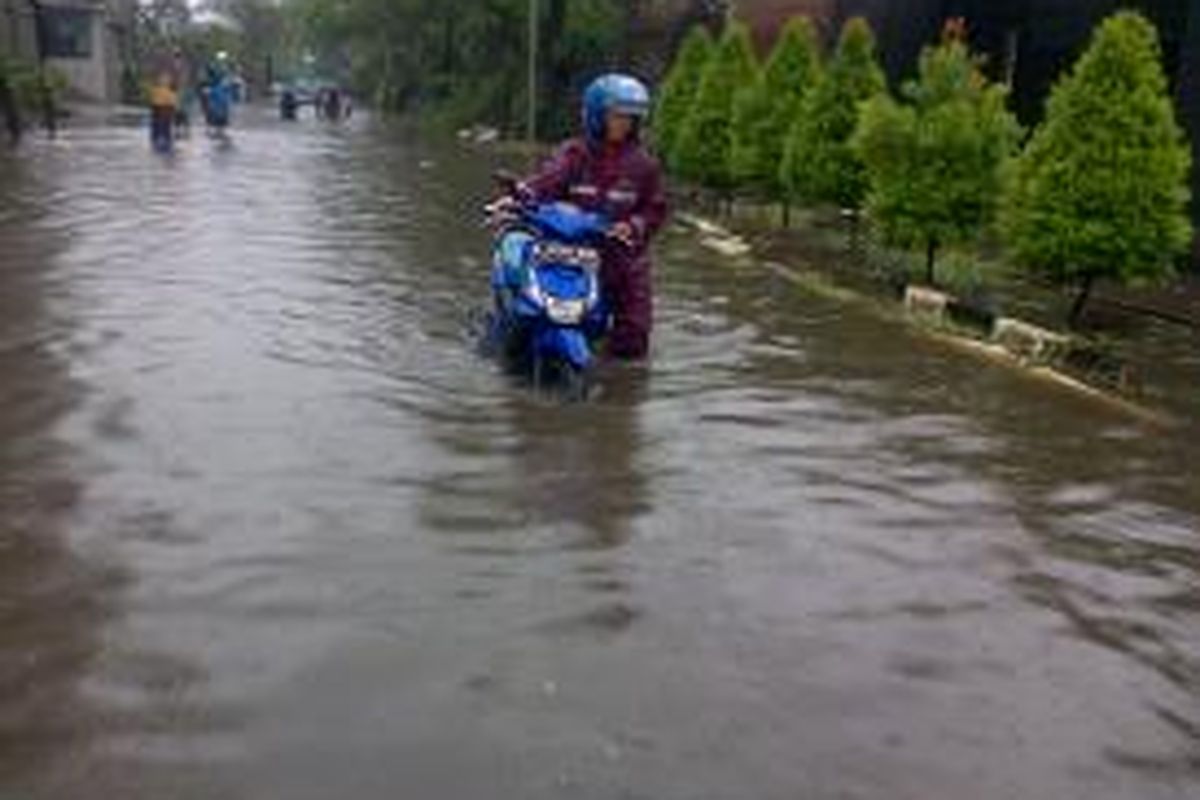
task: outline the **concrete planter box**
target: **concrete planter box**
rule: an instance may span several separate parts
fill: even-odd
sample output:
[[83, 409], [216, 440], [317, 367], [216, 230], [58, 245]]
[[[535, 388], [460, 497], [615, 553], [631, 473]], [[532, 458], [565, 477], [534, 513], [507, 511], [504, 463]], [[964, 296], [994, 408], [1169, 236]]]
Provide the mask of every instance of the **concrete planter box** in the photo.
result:
[[904, 306], [909, 313], [930, 321], [944, 322], [947, 317], [948, 310], [953, 300], [951, 296], [938, 290], [927, 287], [910, 285], [905, 288], [904, 299]]
[[1033, 363], [1042, 364], [1061, 362], [1066, 358], [1072, 347], [1071, 337], [1013, 318], [1001, 318], [996, 320], [992, 333], [992, 340], [1020, 359]]

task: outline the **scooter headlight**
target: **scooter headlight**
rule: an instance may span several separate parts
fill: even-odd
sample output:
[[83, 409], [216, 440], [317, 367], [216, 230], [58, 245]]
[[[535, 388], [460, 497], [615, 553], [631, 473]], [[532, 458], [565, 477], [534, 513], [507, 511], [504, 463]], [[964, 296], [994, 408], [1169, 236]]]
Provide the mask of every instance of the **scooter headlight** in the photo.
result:
[[584, 300], [580, 299], [565, 300], [551, 297], [547, 297], [546, 302], [546, 312], [549, 319], [553, 322], [560, 325], [577, 325], [581, 323], [586, 311], [586, 304]]

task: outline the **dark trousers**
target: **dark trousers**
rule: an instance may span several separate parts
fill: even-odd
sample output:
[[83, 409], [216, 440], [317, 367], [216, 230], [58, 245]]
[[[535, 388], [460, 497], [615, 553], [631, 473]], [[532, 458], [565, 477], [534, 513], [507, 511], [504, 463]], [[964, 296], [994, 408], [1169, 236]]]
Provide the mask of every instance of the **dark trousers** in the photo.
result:
[[151, 111], [150, 132], [152, 142], [159, 146], [169, 146], [172, 139], [174, 116], [174, 109], [169, 107], [153, 107]]
[[614, 357], [625, 360], [641, 360], [648, 355], [653, 324], [653, 294], [651, 268], [648, 256], [643, 254], [633, 257], [610, 256], [606, 261], [601, 275], [604, 289], [613, 314], [613, 324], [609, 340], [609, 354]]

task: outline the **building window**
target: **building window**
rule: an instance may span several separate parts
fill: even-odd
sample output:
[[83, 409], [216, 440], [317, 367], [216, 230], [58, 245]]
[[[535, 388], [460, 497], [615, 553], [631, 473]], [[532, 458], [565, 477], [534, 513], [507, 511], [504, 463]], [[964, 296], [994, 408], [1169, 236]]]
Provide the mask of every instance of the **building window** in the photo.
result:
[[93, 12], [88, 10], [47, 7], [43, 7], [42, 16], [44, 43], [44, 53], [47, 57], [89, 59], [92, 55], [92, 38]]

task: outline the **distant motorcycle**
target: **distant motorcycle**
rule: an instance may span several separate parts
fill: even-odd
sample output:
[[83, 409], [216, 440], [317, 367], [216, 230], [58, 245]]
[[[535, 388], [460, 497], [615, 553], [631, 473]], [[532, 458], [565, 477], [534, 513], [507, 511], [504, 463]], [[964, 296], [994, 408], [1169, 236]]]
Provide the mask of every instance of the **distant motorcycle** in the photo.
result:
[[226, 128], [230, 125], [233, 99], [231, 86], [228, 80], [220, 76], [210, 76], [208, 81], [201, 87], [200, 95], [206, 123], [210, 135], [224, 135]]
[[539, 204], [523, 197], [515, 178], [501, 173], [496, 178], [506, 190], [505, 197], [488, 207], [489, 222], [494, 230], [491, 282], [494, 306], [488, 323], [487, 342], [509, 367], [530, 377], [537, 388], [560, 387], [569, 399], [584, 400], [598, 343], [608, 330], [610, 314], [601, 289], [600, 272], [603, 248], [609, 240], [609, 222], [605, 217], [562, 202]]

